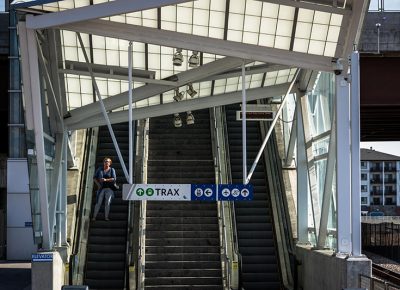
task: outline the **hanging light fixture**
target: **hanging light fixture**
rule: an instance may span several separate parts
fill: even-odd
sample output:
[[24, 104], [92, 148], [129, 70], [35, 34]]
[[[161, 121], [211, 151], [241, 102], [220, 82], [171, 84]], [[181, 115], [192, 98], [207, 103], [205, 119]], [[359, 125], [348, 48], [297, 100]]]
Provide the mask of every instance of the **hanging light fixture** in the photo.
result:
[[192, 51], [192, 54], [189, 59], [189, 67], [194, 67], [198, 66], [200, 62], [198, 54], [198, 51]]
[[182, 91], [183, 92], [179, 92], [179, 88], [176, 88], [175, 90], [175, 94], [173, 98], [174, 100], [178, 102], [182, 100], [184, 96], [184, 92]]
[[191, 125], [194, 124], [195, 119], [194, 118], [193, 113], [192, 115], [191, 111], [189, 111], [187, 112], [186, 123], [187, 125]]
[[188, 88], [186, 92], [193, 98], [197, 93], [198, 92], [194, 90], [192, 83], [189, 83], [188, 86]]
[[174, 116], [173, 123], [176, 128], [177, 126], [177, 128], [182, 126], [182, 121], [179, 115], [179, 113], [175, 113]]
[[177, 66], [181, 66], [183, 61], [182, 49], [181, 48], [177, 48], [175, 54], [173, 56], [173, 65]]

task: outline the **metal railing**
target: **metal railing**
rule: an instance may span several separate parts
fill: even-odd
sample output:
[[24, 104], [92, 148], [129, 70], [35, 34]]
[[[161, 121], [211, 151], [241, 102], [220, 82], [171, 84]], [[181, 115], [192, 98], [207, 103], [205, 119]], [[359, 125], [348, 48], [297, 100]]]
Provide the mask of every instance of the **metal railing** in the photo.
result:
[[379, 280], [379, 279], [363, 275], [360, 275], [359, 283], [359, 287], [363, 289], [374, 290], [400, 290], [400, 287], [385, 281]]
[[82, 163], [84, 176], [81, 181], [79, 200], [78, 205], [74, 238], [72, 253], [70, 257], [69, 270], [69, 285], [82, 285], [84, 277], [84, 273], [86, 261], [87, 244], [88, 236], [88, 229], [89, 227], [93, 188], [93, 175], [95, 170], [97, 138], [98, 134], [98, 128], [87, 129], [85, 144], [86, 144]]
[[[218, 210], [221, 245], [221, 256], [223, 272], [224, 289], [239, 289], [239, 258], [235, 219], [233, 204], [233, 202], [225, 201], [218, 201]], [[223, 111], [221, 107], [211, 109], [211, 118], [213, 150], [215, 163], [217, 184], [226, 183], [231, 181], [227, 146], [225, 123]]]
[[[135, 218], [137, 218], [138, 222], [135, 226], [135, 231], [134, 235], [136, 248], [134, 259], [137, 266], [135, 269], [130, 269], [134, 271], [136, 287], [132, 287], [131, 289], [143, 290], [145, 286], [145, 255], [146, 221], [146, 215], [147, 201], [137, 201], [135, 207], [139, 212], [135, 214]], [[147, 183], [147, 170], [148, 148], [149, 119], [139, 121], [138, 138], [138, 155], [139, 159], [136, 164], [137, 172], [135, 179], [136, 182]]]

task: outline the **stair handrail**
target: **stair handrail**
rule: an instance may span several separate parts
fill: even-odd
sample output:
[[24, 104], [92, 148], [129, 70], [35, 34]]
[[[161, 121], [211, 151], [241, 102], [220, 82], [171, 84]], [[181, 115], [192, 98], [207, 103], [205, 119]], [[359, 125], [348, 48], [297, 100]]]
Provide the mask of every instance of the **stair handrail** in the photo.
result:
[[[229, 209], [228, 217], [230, 215], [232, 230], [233, 251], [236, 257], [235, 264], [232, 265], [233, 268], [235, 268], [234, 278], [237, 282], [238, 288], [241, 287], [241, 278], [240, 278], [242, 270], [242, 258], [239, 249], [238, 236], [237, 231], [236, 220], [235, 205], [234, 201], [230, 202], [227, 202]], [[229, 146], [225, 146], [224, 150], [225, 156], [225, 162], [224, 162], [226, 169], [227, 177], [227, 183], [232, 183], [232, 170], [231, 170]], [[226, 116], [225, 107], [221, 107], [221, 118], [223, 126], [223, 130], [224, 144], [229, 144], [228, 135], [228, 130]]]
[[78, 203], [78, 208], [76, 212], [76, 219], [74, 239], [72, 246], [72, 250], [69, 261], [69, 285], [82, 285], [85, 271], [87, 247], [88, 231], [90, 220], [90, 213], [92, 200], [93, 186], [93, 176], [96, 164], [96, 146], [98, 138], [98, 128], [92, 128], [87, 130], [86, 129], [85, 143], [86, 145], [82, 162], [82, 172], [84, 175], [81, 181], [79, 193], [80, 192]]
[[[137, 270], [136, 274], [137, 282], [136, 280], [138, 290], [144, 290], [145, 272], [145, 253], [146, 215], [147, 201], [143, 200], [144, 201], [138, 201], [139, 205], [139, 214], [138, 218], [139, 222], [138, 229], [138, 241], [137, 264]], [[138, 146], [139, 150], [138, 155], [142, 157], [138, 162], [138, 172], [136, 176], [136, 180], [144, 184], [148, 183], [147, 182], [147, 162], [148, 158], [149, 118], [140, 121], [140, 130], [138, 130], [140, 135], [138, 139], [140, 143]]]
[[[284, 182], [282, 177], [282, 173], [277, 177], [279, 181], [275, 178], [273, 182], [268, 183], [280, 187], [278, 190], [271, 189], [271, 199], [272, 209], [276, 210], [272, 214], [273, 222], [277, 246], [280, 266], [283, 282], [285, 289], [293, 289], [294, 278], [296, 267], [293, 262], [294, 256], [294, 250], [293, 237], [290, 222], [290, 215], [286, 198], [284, 198], [282, 193], [285, 193]], [[282, 172], [281, 159], [277, 150], [272, 150], [268, 153], [268, 147], [267, 147], [264, 154], [267, 175], [272, 175], [267, 173], [275, 168], [277, 173]], [[264, 138], [269, 129], [265, 122], [260, 122], [261, 134], [263, 138]], [[271, 135], [268, 146], [277, 148], [276, 139], [276, 133]], [[275, 166], [267, 166], [268, 161]], [[261, 100], [259, 103], [265, 104], [265, 100]], [[277, 243], [277, 241], [281, 241], [281, 243]]]
[[[135, 233], [136, 226], [136, 221], [135, 216], [137, 215], [135, 209], [135, 205], [134, 201], [129, 201], [128, 210], [128, 223], [127, 228], [128, 226], [126, 249], [125, 271], [124, 282], [124, 289], [130, 290], [131, 289], [133, 290], [137, 287], [136, 283], [137, 275], [135, 267], [136, 262], [137, 258], [137, 241]], [[134, 142], [134, 153], [139, 152], [133, 156], [133, 164], [136, 164], [138, 160], [137, 156], [140, 156], [140, 150], [138, 150], [141, 143], [139, 138], [137, 138], [136, 133], [140, 130], [135, 128], [139, 127], [139, 121], [133, 123], [133, 129], [134, 133], [133, 136], [134, 140], [138, 139], [140, 141], [138, 143]], [[139, 168], [137, 165], [134, 169], [133, 175], [137, 178], [141, 175], [136, 172]]]
[[[218, 201], [218, 211], [220, 232], [222, 252], [223, 273], [224, 285], [227, 289], [231, 289], [235, 290], [239, 288], [239, 259], [235, 221], [231, 206], [233, 202], [223, 201]], [[229, 171], [227, 165], [229, 163], [226, 159], [226, 136], [224, 133], [224, 124], [222, 111], [222, 107], [214, 107], [211, 111], [211, 120], [213, 128], [212, 132], [213, 136], [213, 146], [217, 184], [227, 183], [229, 179]]]

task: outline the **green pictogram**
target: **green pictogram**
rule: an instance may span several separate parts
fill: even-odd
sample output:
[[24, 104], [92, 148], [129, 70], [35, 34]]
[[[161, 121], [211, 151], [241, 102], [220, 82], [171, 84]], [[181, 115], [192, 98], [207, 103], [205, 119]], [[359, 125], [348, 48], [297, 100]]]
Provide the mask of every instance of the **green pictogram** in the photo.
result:
[[152, 188], [148, 188], [146, 191], [147, 196], [152, 196], [154, 194], [154, 190]]
[[139, 188], [136, 190], [136, 194], [139, 196], [143, 196], [145, 192], [143, 188]]

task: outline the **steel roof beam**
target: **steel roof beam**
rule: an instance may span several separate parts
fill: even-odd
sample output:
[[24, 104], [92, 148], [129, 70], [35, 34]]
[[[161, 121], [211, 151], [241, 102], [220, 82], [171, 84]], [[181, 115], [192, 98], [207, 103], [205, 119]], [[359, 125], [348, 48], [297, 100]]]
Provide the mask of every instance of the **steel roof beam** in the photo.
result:
[[[237, 67], [242, 64], [242, 59], [227, 57], [199, 67], [197, 68], [186, 71], [174, 76], [171, 76], [170, 79], [174, 79], [179, 87], [211, 75], [217, 74]], [[133, 102], [136, 102], [166, 92], [175, 88], [176, 87], [170, 86], [152, 84], [154, 85], [146, 85], [133, 90]], [[100, 109], [98, 102], [96, 102], [70, 111], [65, 118], [72, 119], [69, 121], [74, 123], [91, 116], [99, 113]], [[126, 105], [128, 101], [128, 93], [127, 91], [120, 94], [107, 98], [103, 100], [105, 107], [107, 111], [119, 108]]]
[[116, 38], [139, 42], [172, 47], [179, 47], [183, 49], [200, 51], [214, 54], [234, 57], [248, 60], [279, 64], [296, 67], [321, 71], [332, 71], [332, 58], [324, 56], [312, 55], [304, 53], [291, 51], [250, 44], [224, 40], [189, 34], [153, 28], [104, 20], [91, 20], [85, 22], [69, 24], [57, 27], [57, 28], [73, 31], [103, 36]]
[[343, 15], [350, 15], [352, 12], [350, 8], [348, 7], [344, 8], [340, 8], [324, 4], [324, 3], [316, 1], [315, 0], [313, 4], [311, 1], [304, 2], [306, 1], [288, 0], [256, 0], [258, 1], [276, 4], [306, 9], [319, 11], [324, 12], [333, 13]]
[[[242, 97], [242, 92], [240, 91], [235, 92], [187, 100], [188, 101], [174, 102], [165, 104], [157, 105], [134, 109], [133, 114], [133, 119], [135, 120], [166, 115], [170, 114], [197, 110], [236, 103], [240, 102]], [[246, 90], [247, 100], [250, 101], [259, 99], [277, 97], [285, 94], [290, 86], [290, 83], [283, 84], [267, 87]], [[64, 125], [70, 130], [82, 129], [105, 125], [105, 120], [101, 114], [97, 114], [78, 122], [73, 122], [69, 119], [65, 120]], [[119, 111], [108, 114], [111, 123], [119, 123], [128, 121], [128, 111]]]
[[48, 28], [69, 23], [79, 22], [93, 19], [97, 19], [122, 14], [151, 9], [164, 6], [173, 5], [186, 2], [191, 2], [194, 0], [134, 0], [136, 1], [128, 0], [120, 0], [116, 1], [108, 2], [98, 4], [81, 7], [63, 11], [34, 16], [32, 15], [27, 15], [26, 20], [27, 24], [27, 28], [34, 29], [39, 29]]

